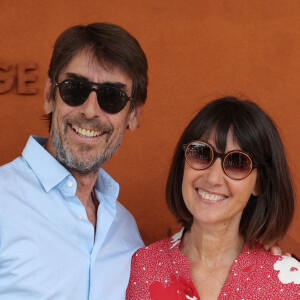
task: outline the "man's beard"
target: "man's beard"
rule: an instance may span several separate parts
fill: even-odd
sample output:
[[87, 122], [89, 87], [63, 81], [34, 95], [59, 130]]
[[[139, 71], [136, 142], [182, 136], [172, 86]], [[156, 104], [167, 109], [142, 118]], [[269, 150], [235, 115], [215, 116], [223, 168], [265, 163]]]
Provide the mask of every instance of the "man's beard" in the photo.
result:
[[[63, 132], [55, 130], [54, 126], [52, 125], [50, 132], [51, 137], [55, 153], [56, 159], [64, 166], [81, 174], [97, 173], [100, 168], [113, 154], [120, 146], [125, 129], [120, 135], [114, 146], [108, 144], [103, 146], [103, 150], [101, 150], [92, 157], [88, 153], [94, 148], [89, 145], [83, 144], [79, 146], [79, 154], [74, 154], [71, 147], [68, 143], [64, 136]], [[78, 124], [79, 127], [82, 127], [82, 124], [86, 124], [89, 122], [80, 120], [76, 122], [72, 121], [71, 123], [75, 125]], [[105, 130], [110, 132], [107, 135], [106, 143], [108, 143], [108, 139], [112, 134], [113, 128], [109, 127], [109, 131], [107, 127]], [[103, 130], [103, 126], [99, 125], [92, 127], [98, 130]], [[67, 120], [64, 124], [64, 133], [66, 133], [68, 124]]]

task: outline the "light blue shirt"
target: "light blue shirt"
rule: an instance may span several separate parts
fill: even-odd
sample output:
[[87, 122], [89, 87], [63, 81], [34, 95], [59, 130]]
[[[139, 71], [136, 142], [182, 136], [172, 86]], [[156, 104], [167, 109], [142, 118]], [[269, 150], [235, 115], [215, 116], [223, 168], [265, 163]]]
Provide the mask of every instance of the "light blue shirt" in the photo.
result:
[[104, 170], [100, 170], [95, 187], [97, 199], [100, 203], [97, 213], [97, 228], [95, 236], [93, 226], [89, 221], [84, 207], [75, 194], [76, 190], [76, 182], [73, 176], [52, 156], [40, 145], [46, 142], [46, 138], [30, 137], [21, 157], [0, 168], [0, 300], [7, 300], [44, 300], [82, 300], [87, 299], [96, 300], [115, 300], [125, 299], [125, 293], [129, 278], [131, 256], [139, 248], [143, 246], [134, 218], [117, 200], [119, 190], [119, 186]]

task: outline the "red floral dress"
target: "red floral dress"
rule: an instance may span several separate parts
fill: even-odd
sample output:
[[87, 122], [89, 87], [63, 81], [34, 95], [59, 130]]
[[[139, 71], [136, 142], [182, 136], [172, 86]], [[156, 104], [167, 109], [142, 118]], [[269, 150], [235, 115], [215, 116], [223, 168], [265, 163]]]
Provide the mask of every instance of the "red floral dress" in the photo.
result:
[[[217, 300], [265, 300], [281, 300], [285, 299], [292, 300], [300, 299], [300, 264], [296, 259], [285, 256], [276, 256], [265, 250], [258, 243], [250, 250], [245, 246], [241, 253], [231, 267], [230, 273]], [[178, 247], [180, 243], [182, 231], [170, 238], [159, 241], [149, 246], [138, 250], [134, 255], [132, 259], [130, 282], [127, 289], [126, 300], [142, 300], [151, 299], [156, 300], [185, 299], [200, 300], [200, 298], [190, 276], [190, 266], [188, 258], [180, 252]]]

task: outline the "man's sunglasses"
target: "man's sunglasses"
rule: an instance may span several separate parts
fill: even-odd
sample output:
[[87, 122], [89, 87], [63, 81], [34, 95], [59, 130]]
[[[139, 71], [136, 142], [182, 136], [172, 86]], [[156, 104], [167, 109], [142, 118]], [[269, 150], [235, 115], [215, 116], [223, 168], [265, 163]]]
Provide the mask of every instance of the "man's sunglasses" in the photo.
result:
[[110, 114], [115, 114], [119, 112], [126, 106], [127, 102], [132, 100], [132, 98], [127, 96], [127, 94], [122, 90], [116, 87], [107, 84], [103, 84], [91, 82], [83, 80], [71, 79], [66, 79], [59, 83], [57, 81], [56, 85], [59, 89], [60, 96], [65, 103], [70, 106], [78, 106], [84, 103], [87, 99], [92, 91], [96, 92], [98, 103], [101, 109]]
[[253, 162], [250, 156], [246, 153], [242, 151], [238, 150], [234, 150], [224, 154], [216, 152], [214, 148], [209, 144], [205, 142], [199, 141], [193, 141], [189, 143], [184, 145], [185, 157], [186, 161], [190, 167], [196, 170], [202, 170], [206, 169], [213, 164], [216, 158], [220, 157], [222, 161], [222, 168], [225, 174], [232, 179], [237, 180], [241, 180], [247, 177], [251, 173], [253, 169], [257, 167]]

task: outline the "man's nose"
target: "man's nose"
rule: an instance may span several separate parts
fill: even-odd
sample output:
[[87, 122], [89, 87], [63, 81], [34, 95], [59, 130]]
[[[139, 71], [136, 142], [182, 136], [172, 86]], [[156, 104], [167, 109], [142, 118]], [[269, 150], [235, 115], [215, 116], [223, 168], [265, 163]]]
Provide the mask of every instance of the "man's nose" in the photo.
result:
[[85, 102], [81, 105], [80, 106], [80, 112], [85, 115], [87, 119], [91, 119], [99, 116], [104, 113], [103, 112], [98, 103], [97, 96], [96, 92], [92, 90], [89, 95]]

